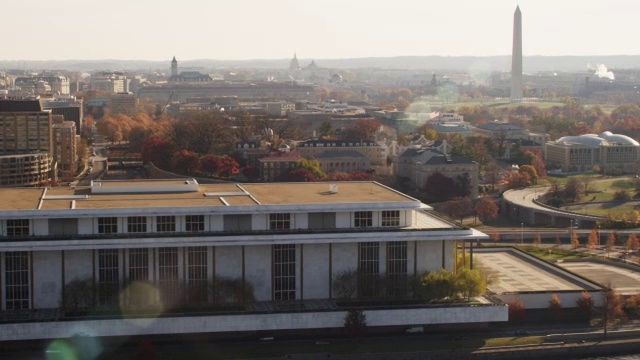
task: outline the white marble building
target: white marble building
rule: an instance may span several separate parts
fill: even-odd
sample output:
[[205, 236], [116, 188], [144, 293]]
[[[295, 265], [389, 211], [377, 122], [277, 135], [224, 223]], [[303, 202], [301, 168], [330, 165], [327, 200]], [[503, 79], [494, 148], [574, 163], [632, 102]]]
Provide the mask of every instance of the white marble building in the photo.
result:
[[[419, 201], [375, 182], [321, 183], [220, 184], [202, 185], [191, 179], [183, 180], [94, 182], [90, 188], [0, 189], [0, 284], [1, 314], [16, 311], [37, 311], [58, 308], [66, 285], [75, 280], [87, 280], [98, 289], [97, 305], [122, 304], [136, 300], [121, 296], [132, 283], [143, 282], [158, 289], [149, 306], [161, 304], [168, 310], [172, 296], [183, 296], [186, 302], [206, 301], [210, 294], [193, 291], [219, 277], [236, 279], [252, 286], [256, 302], [304, 301], [337, 298], [331, 284], [337, 274], [355, 269], [374, 275], [413, 275], [443, 268], [453, 270], [455, 241], [475, 241], [488, 236], [473, 229], [465, 229], [440, 218]], [[276, 325], [265, 323], [258, 313], [252, 320], [244, 319], [240, 330], [281, 329], [325, 327], [323, 316], [311, 316], [302, 326], [297, 315], [283, 316]], [[433, 308], [420, 316], [386, 316], [371, 311], [371, 319], [380, 318], [380, 325], [405, 325], [447, 322], [455, 318]], [[33, 324], [0, 324], [0, 340], [52, 337], [51, 332]], [[506, 321], [506, 309], [494, 307], [463, 310], [476, 314], [467, 318], [472, 322]], [[188, 318], [181, 318], [172, 332], [225, 331]], [[122, 334], [157, 333], [128, 323], [118, 325]], [[71, 335], [71, 326], [56, 321], [62, 332], [54, 336]], [[185, 294], [176, 294], [171, 285], [179, 282], [186, 285]], [[113, 330], [95, 330], [97, 336], [109, 335]], [[102, 329], [107, 325], [94, 321], [91, 328]], [[21, 326], [20, 335], [10, 332]], [[110, 287], [115, 293], [102, 290]], [[157, 321], [168, 321], [166, 316]]]

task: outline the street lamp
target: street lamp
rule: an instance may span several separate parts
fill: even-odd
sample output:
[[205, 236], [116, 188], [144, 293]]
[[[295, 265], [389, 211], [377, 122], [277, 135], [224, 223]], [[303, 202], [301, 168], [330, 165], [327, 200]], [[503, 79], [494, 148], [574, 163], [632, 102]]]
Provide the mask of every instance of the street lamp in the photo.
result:
[[523, 244], [523, 223], [521, 223], [521, 244]]

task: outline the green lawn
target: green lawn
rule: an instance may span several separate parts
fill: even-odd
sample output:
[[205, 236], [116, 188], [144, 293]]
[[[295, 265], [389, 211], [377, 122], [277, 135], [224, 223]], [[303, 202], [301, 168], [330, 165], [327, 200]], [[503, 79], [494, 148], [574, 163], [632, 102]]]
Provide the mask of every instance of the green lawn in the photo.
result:
[[523, 250], [529, 254], [536, 257], [549, 262], [555, 262], [559, 260], [563, 260], [581, 258], [588, 257], [588, 254], [586, 254], [569, 250], [565, 250], [553, 248], [526, 247], [524, 246]]

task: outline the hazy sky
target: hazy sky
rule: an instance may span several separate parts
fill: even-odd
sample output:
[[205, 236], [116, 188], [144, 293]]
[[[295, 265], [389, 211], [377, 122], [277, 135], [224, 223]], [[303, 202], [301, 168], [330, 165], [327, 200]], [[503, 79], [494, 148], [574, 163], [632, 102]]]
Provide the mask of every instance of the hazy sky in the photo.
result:
[[523, 14], [523, 54], [528, 55], [600, 55], [639, 54], [637, 20], [640, 16], [640, 1], [634, 0], [308, 0], [109, 0], [0, 0], [2, 37], [0, 51], [0, 60], [120, 59], [165, 60], [175, 55], [179, 60], [196, 59], [265, 59], [290, 58], [295, 50], [300, 58], [316, 58], [380, 57], [412, 55], [502, 55], [511, 54], [512, 20], [515, 7], [519, 4]]

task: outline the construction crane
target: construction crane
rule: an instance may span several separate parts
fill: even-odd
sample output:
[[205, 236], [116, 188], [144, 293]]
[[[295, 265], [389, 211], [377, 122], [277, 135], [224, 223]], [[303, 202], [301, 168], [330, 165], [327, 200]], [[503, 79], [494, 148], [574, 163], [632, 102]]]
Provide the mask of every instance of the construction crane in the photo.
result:
[[169, 105], [175, 93], [175, 89], [173, 92], [172, 90], [165, 105], [161, 108], [160, 113], [161, 114], [163, 114], [164, 113], [166, 109]]

